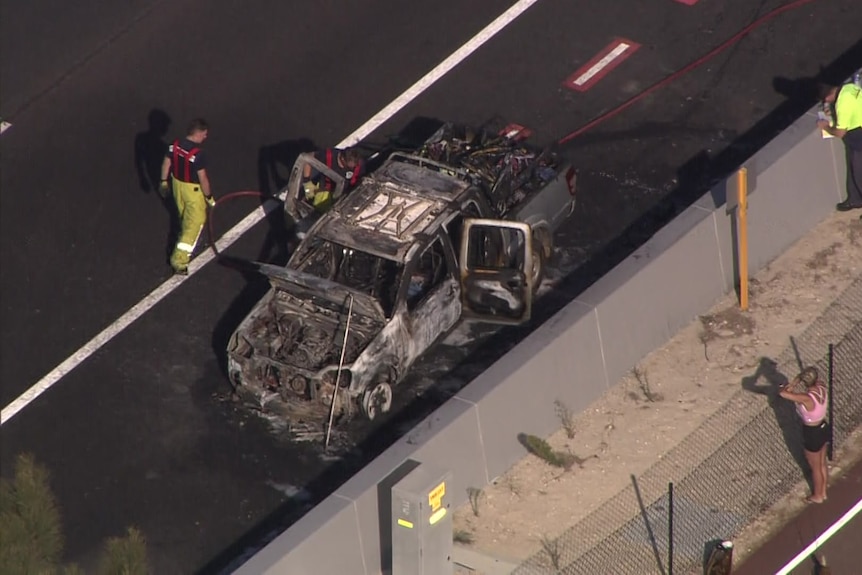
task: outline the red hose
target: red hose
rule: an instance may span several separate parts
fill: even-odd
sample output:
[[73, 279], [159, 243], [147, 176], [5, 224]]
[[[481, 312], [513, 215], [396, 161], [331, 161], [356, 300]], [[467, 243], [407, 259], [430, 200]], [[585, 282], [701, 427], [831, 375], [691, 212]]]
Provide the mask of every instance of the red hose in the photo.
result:
[[211, 248], [217, 257], [222, 257], [216, 246], [216, 241], [214, 240], [213, 225], [213, 217], [212, 217], [216, 207], [223, 203], [242, 197], [250, 197], [265, 198], [269, 196], [257, 191], [244, 190], [226, 194], [218, 199], [215, 204], [211, 209], [207, 221], [208, 234]]
[[796, 0], [785, 5], [775, 9], [760, 17], [724, 42], [706, 54], [651, 86], [617, 107], [595, 118], [580, 128], [572, 132], [558, 141], [559, 144], [563, 144], [573, 139], [606, 120], [618, 114], [658, 89], [675, 80], [686, 73], [698, 67], [739, 40], [764, 23], [786, 11], [797, 8], [815, 0]]

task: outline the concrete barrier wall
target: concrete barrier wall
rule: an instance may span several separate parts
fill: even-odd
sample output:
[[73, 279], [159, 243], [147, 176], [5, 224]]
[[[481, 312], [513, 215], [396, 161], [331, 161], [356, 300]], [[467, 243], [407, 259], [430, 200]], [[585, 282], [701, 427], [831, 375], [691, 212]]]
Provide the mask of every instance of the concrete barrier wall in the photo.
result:
[[[560, 426], [552, 402], [560, 398], [576, 413], [588, 406], [650, 352], [659, 347], [735, 285], [735, 222], [724, 203], [728, 182], [721, 182], [618, 266], [573, 301], [290, 528], [244, 564], [236, 574], [376, 574], [388, 571], [389, 488], [421, 462], [453, 471], [450, 505], [459, 506], [467, 500], [467, 487], [483, 487], [526, 454], [516, 437], [520, 432], [546, 436]], [[749, 270], [752, 274], [768, 264], [833, 210], [836, 202], [843, 200], [844, 164], [842, 143], [834, 139], [824, 141], [813, 127], [816, 116], [812, 111], [762, 149], [746, 165], [749, 172]]]

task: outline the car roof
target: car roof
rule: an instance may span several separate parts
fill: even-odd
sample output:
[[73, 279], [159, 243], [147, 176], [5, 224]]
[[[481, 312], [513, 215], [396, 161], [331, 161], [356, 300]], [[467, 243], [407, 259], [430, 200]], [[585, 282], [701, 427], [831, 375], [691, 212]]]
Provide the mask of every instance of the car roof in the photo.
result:
[[459, 197], [469, 188], [469, 183], [452, 176], [410, 163], [396, 160], [388, 162], [373, 174], [364, 178], [359, 185], [324, 215], [316, 231], [317, 235], [333, 242], [398, 261], [404, 261], [413, 245], [421, 242], [438, 229], [443, 219], [457, 209]]

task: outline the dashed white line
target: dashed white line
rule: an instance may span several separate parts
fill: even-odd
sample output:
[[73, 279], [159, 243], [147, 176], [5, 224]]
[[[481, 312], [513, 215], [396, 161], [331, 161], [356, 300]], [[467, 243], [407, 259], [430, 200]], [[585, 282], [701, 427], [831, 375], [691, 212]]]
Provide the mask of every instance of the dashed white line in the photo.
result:
[[6, 130], [12, 126], [12, 124], [8, 122], [4, 121], [0, 121], [0, 134], [4, 133]]
[[[190, 263], [188, 276], [174, 276], [163, 283], [101, 332], [4, 408], [0, 414], [0, 425], [5, 424], [28, 405], [150, 309], [214, 258], [213, 250], [207, 250], [198, 256]], [[335, 146], [342, 147], [354, 144], [370, 134], [518, 17], [540, 0], [520, 0], [503, 13], [452, 54], [342, 141]], [[217, 241], [215, 246], [221, 252], [235, 242], [239, 237], [265, 218], [266, 214], [278, 206], [278, 202], [270, 200], [244, 218]], [[9, 125], [3, 125], [4, 132]]]

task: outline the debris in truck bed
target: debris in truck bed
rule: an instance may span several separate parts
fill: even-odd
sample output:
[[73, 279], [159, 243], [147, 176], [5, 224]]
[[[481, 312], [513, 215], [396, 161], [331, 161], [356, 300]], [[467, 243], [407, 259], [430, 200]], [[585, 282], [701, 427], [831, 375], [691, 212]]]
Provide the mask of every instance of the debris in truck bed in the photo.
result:
[[556, 155], [548, 149], [542, 150], [531, 147], [506, 134], [494, 134], [483, 130], [477, 131], [447, 123], [420, 148], [417, 155], [450, 165], [457, 166], [465, 170], [472, 183], [486, 191], [491, 201], [503, 216], [513, 206], [517, 205], [530, 193], [540, 190], [557, 176], [559, 161]]

